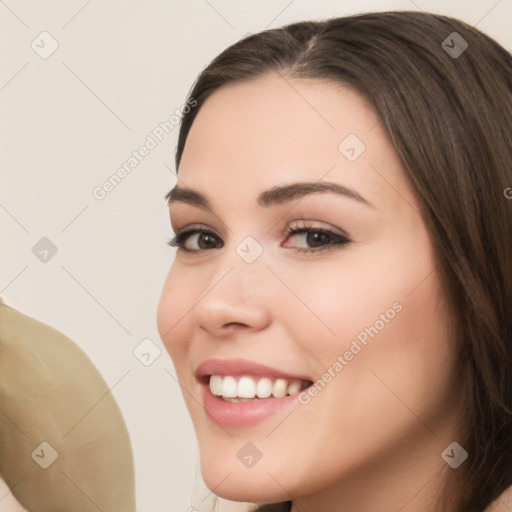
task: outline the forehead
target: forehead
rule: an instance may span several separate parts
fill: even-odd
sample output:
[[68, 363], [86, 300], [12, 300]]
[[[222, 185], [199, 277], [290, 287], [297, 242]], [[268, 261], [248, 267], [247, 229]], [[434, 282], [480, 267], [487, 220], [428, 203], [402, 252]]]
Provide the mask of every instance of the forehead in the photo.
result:
[[359, 190], [373, 203], [392, 201], [404, 194], [414, 201], [406, 180], [400, 160], [377, 114], [364, 97], [350, 87], [321, 80], [292, 78], [284, 75], [273, 74], [248, 82], [234, 83], [222, 87], [209, 97], [199, 111], [189, 133], [178, 173], [188, 187], [199, 189], [207, 194], [209, 190], [219, 193], [222, 184], [226, 193], [233, 189], [250, 201], [263, 189], [288, 182], [330, 180]]

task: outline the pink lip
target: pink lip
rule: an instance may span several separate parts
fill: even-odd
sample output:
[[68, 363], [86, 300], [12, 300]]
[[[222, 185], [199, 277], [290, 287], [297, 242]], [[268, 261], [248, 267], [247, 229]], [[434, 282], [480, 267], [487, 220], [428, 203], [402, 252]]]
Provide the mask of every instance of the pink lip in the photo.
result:
[[228, 402], [219, 397], [212, 394], [206, 377], [212, 375], [224, 375], [238, 376], [243, 375], [261, 377], [309, 380], [313, 379], [284, 372], [271, 367], [250, 361], [235, 359], [228, 360], [210, 359], [200, 364], [196, 370], [196, 375], [199, 379], [202, 390], [203, 403], [208, 416], [219, 425], [227, 427], [249, 427], [261, 422], [296, 402], [298, 394], [281, 398], [254, 399], [246, 402]]

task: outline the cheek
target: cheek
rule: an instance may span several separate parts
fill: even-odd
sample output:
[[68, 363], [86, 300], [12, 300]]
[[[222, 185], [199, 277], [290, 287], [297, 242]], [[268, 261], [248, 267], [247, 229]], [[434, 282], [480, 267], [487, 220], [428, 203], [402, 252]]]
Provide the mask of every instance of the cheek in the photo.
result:
[[415, 270], [408, 271], [395, 263], [396, 268], [392, 268], [381, 258], [374, 256], [373, 260], [348, 256], [347, 258], [326, 260], [320, 264], [311, 263], [308, 267], [281, 269], [280, 274], [294, 294], [288, 292], [276, 306], [281, 320], [294, 329], [290, 334], [301, 349], [319, 363], [316, 369], [321, 371], [327, 368], [335, 361], [337, 356], [352, 348], [357, 351], [352, 342], [356, 339], [362, 349], [368, 346], [371, 340], [385, 332], [398, 316], [403, 316], [404, 304], [410, 300], [407, 295], [418, 281], [419, 272]]
[[175, 365], [178, 372], [182, 369], [179, 364], [184, 360], [188, 351], [188, 340], [190, 339], [189, 324], [187, 317], [188, 311], [192, 305], [193, 291], [190, 281], [179, 277], [180, 273], [175, 268], [171, 267], [165, 282], [158, 305], [157, 314], [157, 325], [160, 336]]
[[[429, 271], [402, 268], [401, 273], [393, 272], [377, 279], [360, 279], [357, 287], [346, 294], [340, 284], [331, 282], [332, 301], [318, 298], [318, 312], [323, 311], [325, 321], [332, 327], [336, 335], [317, 337], [313, 345], [311, 335], [302, 338], [304, 348], [318, 360], [319, 378], [327, 384], [312, 400], [325, 411], [329, 410], [327, 423], [333, 433], [342, 429], [353, 433], [363, 444], [367, 438], [382, 443], [396, 429], [406, 429], [402, 432], [414, 431], [414, 425], [424, 428], [414, 417], [420, 414], [425, 422], [434, 424], [448, 414], [454, 402], [455, 346], [451, 334], [448, 312], [437, 275], [433, 272], [425, 279]], [[372, 430], [375, 424], [380, 424], [380, 437]]]

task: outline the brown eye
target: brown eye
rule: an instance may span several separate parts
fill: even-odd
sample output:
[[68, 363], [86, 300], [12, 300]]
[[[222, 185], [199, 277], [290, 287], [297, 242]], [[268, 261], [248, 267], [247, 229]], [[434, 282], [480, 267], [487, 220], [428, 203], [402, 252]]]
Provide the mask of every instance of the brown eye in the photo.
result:
[[211, 234], [207, 232], [199, 232], [198, 234], [197, 243], [200, 249], [220, 248], [223, 245], [216, 241], [216, 237]]
[[332, 239], [331, 235], [325, 232], [321, 231], [317, 231], [315, 232], [311, 231], [307, 234], [306, 239], [308, 245], [315, 247], [321, 246], [329, 243]]
[[288, 239], [295, 237], [301, 239], [305, 242], [306, 247], [295, 247], [298, 252], [318, 252], [324, 250], [329, 250], [341, 247], [350, 243], [349, 239], [334, 232], [326, 229], [316, 228], [308, 228], [300, 227], [287, 230], [287, 241], [284, 247], [291, 247], [288, 242]]
[[[213, 231], [206, 229], [189, 229], [191, 230], [186, 230], [176, 233], [174, 237], [168, 240], [167, 244], [172, 247], [176, 247], [180, 250], [183, 250], [187, 252], [197, 252], [203, 250], [219, 248], [223, 246], [223, 243]], [[187, 247], [186, 245], [189, 240], [193, 240], [193, 235], [195, 238], [195, 245], [198, 247]]]

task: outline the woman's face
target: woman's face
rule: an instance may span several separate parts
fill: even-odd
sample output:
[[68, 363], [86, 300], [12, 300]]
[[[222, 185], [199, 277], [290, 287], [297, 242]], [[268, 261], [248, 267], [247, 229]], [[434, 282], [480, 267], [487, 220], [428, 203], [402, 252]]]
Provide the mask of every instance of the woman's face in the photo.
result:
[[[385, 491], [400, 503], [417, 492], [445, 464], [440, 454], [453, 439], [458, 403], [453, 380], [455, 359], [446, 306], [435, 266], [431, 241], [417, 201], [405, 177], [402, 165], [376, 113], [356, 91], [323, 81], [288, 78], [273, 74], [252, 82], [224, 86], [206, 101], [190, 130], [180, 166], [177, 186], [188, 194], [173, 194], [169, 212], [174, 232], [198, 229], [184, 240], [167, 277], [158, 309], [158, 330], [172, 358], [198, 438], [204, 482], [217, 494], [228, 499], [256, 502], [317, 498], [317, 503], [347, 502], [355, 493], [373, 500], [364, 484], [393, 478]], [[213, 394], [208, 387], [213, 374]]]

